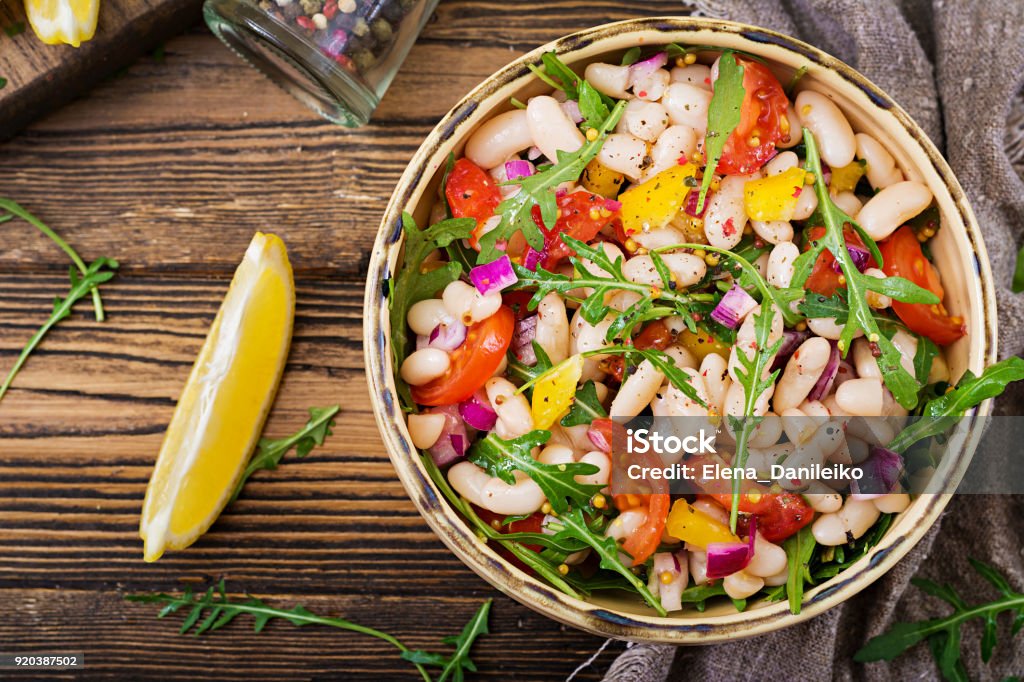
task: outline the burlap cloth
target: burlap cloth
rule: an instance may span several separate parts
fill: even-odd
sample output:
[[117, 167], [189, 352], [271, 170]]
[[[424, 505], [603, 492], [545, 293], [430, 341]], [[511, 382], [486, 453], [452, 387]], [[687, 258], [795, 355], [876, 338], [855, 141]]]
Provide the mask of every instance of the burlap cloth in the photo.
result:
[[[1021, 101], [1024, 82], [1024, 0], [709, 0], [696, 3], [702, 15], [762, 25], [803, 39], [852, 65], [896, 99], [940, 146], [967, 192], [983, 231], [997, 287], [1001, 357], [1020, 353], [1024, 347], [1024, 298], [1009, 291], [1016, 254], [1024, 229], [1024, 108]], [[637, 644], [618, 657], [604, 679], [619, 682], [659, 682], [663, 680], [928, 680], [940, 678], [926, 644], [919, 645], [892, 663], [857, 664], [851, 656], [870, 638], [897, 621], [918, 620], [945, 614], [949, 608], [907, 583], [915, 575], [954, 584], [969, 602], [994, 598], [993, 590], [972, 572], [966, 560], [969, 555], [997, 566], [1017, 589], [1024, 589], [1024, 498], [1020, 496], [955, 496], [941, 520], [913, 551], [882, 579], [849, 601], [801, 625], [764, 636], [715, 646], [686, 648]], [[987, 666], [979, 660], [980, 629], [973, 625], [964, 628], [963, 659], [972, 680], [999, 680], [1024, 673], [1024, 634], [1010, 640], [1008, 619], [1004, 616], [995, 655]], [[997, 410], [1007, 414], [1024, 414], [1024, 391], [1014, 390], [1001, 397]]]

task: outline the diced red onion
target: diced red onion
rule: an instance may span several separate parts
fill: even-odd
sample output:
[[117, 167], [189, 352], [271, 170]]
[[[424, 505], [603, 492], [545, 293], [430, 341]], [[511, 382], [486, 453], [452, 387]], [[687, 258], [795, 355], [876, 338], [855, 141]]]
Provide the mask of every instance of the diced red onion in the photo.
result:
[[560, 105], [565, 113], [574, 123], [578, 124], [582, 122], [584, 118], [580, 110], [579, 103], [575, 100], [567, 100]]
[[475, 429], [482, 431], [490, 431], [495, 425], [497, 418], [496, 414], [482, 390], [479, 390], [459, 405], [459, 413], [466, 424]]
[[605, 199], [605, 208], [613, 212], [620, 211], [622, 207], [622, 202], [612, 199]]
[[543, 259], [543, 253], [532, 248], [531, 246], [527, 245], [526, 250], [523, 256], [523, 267], [531, 271], [535, 271]]
[[668, 60], [667, 52], [660, 52], [648, 58], [630, 65], [630, 69], [628, 86], [632, 87], [639, 82], [648, 77], [656, 71], [666, 65]]
[[510, 258], [506, 255], [489, 263], [472, 268], [469, 274], [470, 279], [480, 293], [486, 295], [495, 291], [499, 291], [519, 281], [513, 270]]
[[[859, 272], [863, 272], [867, 268], [870, 257], [870, 252], [864, 247], [847, 243], [847, 250], [850, 257], [851, 261]], [[841, 266], [837, 260], [832, 263], [832, 268], [835, 272], [842, 273]]]
[[734, 330], [739, 324], [741, 319], [749, 313], [757, 306], [757, 302], [741, 286], [735, 285], [727, 292], [711, 312], [711, 318], [720, 324]]
[[747, 542], [709, 543], [707, 547], [707, 578], [712, 579], [723, 578], [745, 568], [753, 557], [756, 537], [756, 517], [751, 516], [749, 526], [749, 534]]
[[437, 467], [446, 467], [463, 458], [465, 454], [469, 440], [465, 423], [459, 414], [459, 409], [457, 405], [446, 405], [428, 409], [427, 413], [440, 414], [445, 417], [445, 423], [435, 444], [428, 450]]
[[514, 159], [505, 163], [505, 173], [508, 181], [513, 181], [533, 175], [535, 170], [534, 166], [529, 160]]
[[[433, 329], [427, 339], [426, 347], [438, 348], [449, 352], [453, 351], [459, 347], [465, 342], [467, 335], [467, 328], [461, 321], [452, 319], [452, 322], [442, 323]], [[417, 337], [417, 350], [420, 350], [420, 337]]]
[[810, 337], [810, 331], [784, 330], [782, 344], [774, 359], [771, 371], [782, 368], [786, 364], [786, 360], [791, 356], [802, 343]]
[[556, 199], [560, 199], [568, 194], [568, 190], [563, 187], [559, 187], [555, 193]]
[[537, 358], [532, 343], [536, 336], [536, 332], [538, 320], [538, 315], [535, 314], [521, 319], [516, 322], [513, 338], [511, 345], [513, 353], [521, 363], [532, 365], [537, 362]]
[[[881, 495], [898, 491], [900, 478], [904, 469], [904, 462], [902, 456], [891, 450], [878, 446], [873, 446], [870, 450], [868, 458], [860, 465], [863, 472], [862, 479], [852, 481], [850, 488], [852, 493], [860, 495], [873, 494]], [[861, 499], [870, 499], [863, 496]]]
[[819, 400], [827, 395], [831, 389], [837, 373], [841, 359], [841, 355], [835, 342], [831, 342], [831, 348], [830, 355], [825, 367], [814, 386], [808, 395], [806, 400], [815, 401]]
[[695, 190], [690, 190], [687, 195], [686, 202], [683, 209], [686, 214], [695, 218], [703, 218], [714, 192], [709, 191], [706, 195], [706, 197], [703, 209], [698, 214], [697, 210], [699, 195], [699, 191]]
[[609, 443], [605, 435], [601, 430], [592, 427], [588, 429], [587, 434], [588, 438], [597, 449], [605, 453], [611, 453], [611, 443]]

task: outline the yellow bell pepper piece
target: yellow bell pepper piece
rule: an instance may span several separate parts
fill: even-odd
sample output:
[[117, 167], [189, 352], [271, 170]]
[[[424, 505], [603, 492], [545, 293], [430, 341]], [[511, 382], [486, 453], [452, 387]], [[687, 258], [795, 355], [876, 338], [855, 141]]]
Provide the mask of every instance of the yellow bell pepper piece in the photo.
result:
[[696, 166], [691, 163], [677, 165], [659, 173], [642, 184], [632, 186], [618, 198], [622, 204], [621, 214], [624, 230], [627, 235], [636, 234], [645, 230], [655, 230], [665, 227], [679, 212], [684, 205], [688, 192], [699, 185], [696, 179]]
[[616, 172], [601, 164], [598, 159], [594, 158], [586, 166], [581, 177], [581, 184], [588, 191], [602, 196], [609, 199], [616, 199], [625, 179], [624, 175]]
[[702, 361], [708, 355], [712, 353], [717, 353], [723, 357], [728, 358], [730, 354], [730, 347], [720, 341], [715, 337], [702, 329], [698, 328], [697, 334], [686, 329], [678, 336], [678, 341], [693, 354], [698, 361]]
[[582, 375], [584, 359], [581, 355], [574, 355], [559, 365], [550, 373], [539, 380], [533, 387], [531, 411], [535, 429], [548, 429], [570, 409], [576, 392], [577, 385]]
[[673, 505], [666, 522], [666, 527], [668, 535], [681, 541], [706, 549], [709, 543], [718, 543], [739, 542], [739, 538], [729, 531], [728, 526], [709, 515], [693, 507], [685, 500], [677, 500]]
[[866, 164], [861, 160], [855, 160], [844, 167], [832, 169], [829, 186], [830, 194], [835, 195], [842, 192], [853, 191], [860, 179], [866, 172]]
[[744, 202], [745, 210], [750, 219], [763, 222], [779, 220], [791, 221], [800, 193], [805, 185], [806, 171], [798, 167], [794, 167], [779, 174], [761, 179], [746, 182], [744, 186]]

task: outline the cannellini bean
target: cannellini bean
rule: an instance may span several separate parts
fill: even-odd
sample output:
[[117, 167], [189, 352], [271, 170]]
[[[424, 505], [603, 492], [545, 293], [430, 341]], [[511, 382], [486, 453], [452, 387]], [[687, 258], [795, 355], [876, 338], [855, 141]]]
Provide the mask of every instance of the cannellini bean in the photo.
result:
[[847, 448], [852, 464], [859, 464], [864, 462], [870, 454], [870, 446], [862, 439], [856, 437], [848, 431], [846, 441]]
[[849, 165], [854, 159], [856, 148], [856, 141], [851, 126], [834, 102], [825, 95], [811, 90], [800, 92], [795, 101], [795, 107], [803, 125], [813, 133], [819, 148], [821, 159], [834, 169]]
[[447, 352], [440, 349], [427, 347], [411, 353], [401, 365], [400, 374], [403, 380], [411, 386], [421, 386], [444, 375], [450, 365], [450, 358]]
[[532, 430], [533, 424], [531, 408], [525, 396], [517, 392], [517, 387], [506, 379], [499, 377], [495, 377], [488, 380], [484, 386], [489, 401], [497, 416], [497, 421], [494, 428], [495, 433], [501, 438], [506, 439], [516, 438], [525, 434]]
[[758, 533], [755, 541], [753, 558], [744, 570], [751, 575], [757, 577], [769, 577], [785, 570], [787, 566], [787, 557], [783, 548], [767, 540]]
[[465, 147], [465, 156], [482, 168], [489, 169], [503, 164], [508, 157], [532, 146], [534, 141], [529, 124], [527, 110], [515, 109], [498, 115], [482, 124], [470, 137]]
[[860, 225], [869, 236], [878, 241], [888, 238], [896, 229], [921, 212], [931, 204], [933, 196], [931, 190], [924, 184], [914, 181], [903, 181], [888, 186], [880, 191], [864, 205], [857, 217]]
[[788, 408], [780, 414], [783, 427], [789, 441], [795, 444], [800, 445], [804, 443], [814, 434], [818, 427], [817, 420], [810, 419], [805, 413], [798, 408]]
[[571, 447], [561, 444], [549, 444], [541, 450], [536, 460], [544, 464], [553, 465], [569, 464], [575, 461], [573, 449]]
[[701, 362], [699, 372], [704, 381], [709, 407], [714, 408], [717, 414], [723, 414], [725, 400], [731, 381], [728, 371], [727, 360], [716, 353], [708, 353]]
[[786, 115], [786, 124], [782, 126], [783, 136], [776, 144], [777, 148], [786, 149], [796, 146], [802, 141], [802, 123], [798, 114], [792, 104], [788, 104]]
[[628, 66], [622, 66], [603, 63], [592, 63], [586, 67], [584, 74], [586, 80], [600, 92], [616, 99], [627, 99], [629, 96], [626, 90], [629, 84], [630, 70]]
[[708, 89], [681, 82], [677, 82], [669, 85], [666, 89], [661, 101], [667, 111], [670, 120], [672, 124], [686, 125], [692, 128], [702, 137], [706, 134], [708, 109], [712, 95]]
[[708, 583], [707, 572], [707, 560], [706, 551], [686, 545], [689, 557], [689, 570], [695, 584], [699, 585]]
[[455, 318], [449, 313], [441, 299], [425, 299], [414, 304], [410, 307], [407, 317], [409, 327], [415, 334], [427, 336], [440, 324], [453, 322]]
[[780, 174], [799, 165], [799, 157], [793, 152], [789, 151], [785, 151], [778, 154], [764, 165], [763, 170], [764, 176], [768, 177]]
[[817, 208], [818, 202], [817, 196], [812, 186], [805, 186], [799, 194], [792, 218], [794, 220], [805, 220], [811, 216]]
[[[488, 170], [488, 174], [498, 183], [498, 188], [502, 198], [507, 199], [517, 195], [522, 189], [520, 185], [516, 184], [503, 184], [508, 182], [508, 176], [504, 161], [499, 163], [498, 165]], [[431, 225], [447, 216], [443, 215], [438, 220], [432, 221]], [[518, 158], [516, 155], [511, 158]]]
[[[708, 415], [708, 409], [688, 396], [672, 384], [660, 387], [651, 402], [652, 411], [655, 417], [699, 417]], [[706, 388], [697, 370], [689, 367], [682, 368], [689, 377], [689, 383], [702, 402], [708, 403]]]
[[665, 378], [648, 360], [644, 360], [638, 367], [636, 371], [625, 379], [617, 395], [613, 400], [609, 410], [610, 415], [616, 417], [635, 417], [652, 401]]
[[755, 174], [746, 176], [735, 175], [725, 177], [721, 182], [719, 191], [713, 194], [707, 203], [704, 221], [704, 231], [709, 243], [717, 248], [731, 249], [737, 245], [741, 239], [748, 218], [743, 205], [743, 190], [745, 183], [754, 178]]
[[770, 253], [768, 262], [766, 278], [769, 284], [782, 288], [788, 288], [794, 273], [794, 262], [800, 253], [800, 249], [793, 243], [788, 241], [777, 244]]
[[[870, 307], [877, 309], [883, 309], [889, 307], [892, 301], [889, 296], [876, 292], [868, 290], [865, 295], [865, 298]], [[884, 279], [888, 276], [882, 271], [877, 268], [867, 268], [864, 272], [865, 275], [879, 279]]]
[[805, 399], [821, 375], [831, 355], [831, 346], [825, 338], [811, 337], [802, 343], [789, 359], [777, 385], [773, 401], [774, 409], [780, 413], [799, 406]]
[[605, 339], [613, 318], [610, 317], [593, 326], [585, 320], [578, 310], [574, 315], [570, 328], [570, 352], [574, 354], [600, 349], [610, 345]]
[[671, 273], [675, 276], [677, 285], [684, 288], [694, 285], [705, 277], [707, 265], [703, 259], [689, 253], [664, 253], [662, 258]]
[[857, 196], [851, 191], [837, 193], [832, 198], [835, 205], [852, 218], [856, 219], [863, 204]]
[[[630, 509], [619, 514], [606, 528], [605, 535], [613, 538], [617, 540], [622, 540], [630, 536], [640, 527], [645, 523], [647, 514], [643, 511], [639, 509]], [[630, 566], [631, 560], [626, 562]]]
[[654, 564], [649, 579], [649, 587], [652, 593], [658, 597], [664, 609], [669, 612], [682, 610], [681, 595], [687, 585], [689, 576], [687, 554], [684, 550], [673, 554], [666, 552], [659, 552], [654, 555]]
[[[853, 418], [848, 421], [846, 426], [848, 439], [852, 436], [863, 441], [868, 445], [883, 445], [892, 441], [896, 434], [892, 425], [886, 420], [874, 418], [870, 419]], [[851, 460], [858, 456], [851, 446]], [[872, 417], [880, 415], [866, 415]]]
[[[808, 326], [813, 333], [824, 338], [832, 340], [838, 340], [842, 334], [845, 324], [840, 325], [832, 318], [808, 318], [807, 321]], [[864, 335], [863, 329], [858, 328], [854, 334], [854, 339]]]
[[[745, 401], [745, 393], [743, 385], [737, 381], [733, 381], [729, 386], [723, 407], [724, 414], [732, 416], [749, 416], [744, 409]], [[771, 386], [762, 393], [755, 401], [753, 416], [763, 416], [767, 413], [772, 395], [774, 391], [774, 386]]]
[[870, 501], [847, 499], [843, 506], [838, 512], [825, 514], [816, 519], [812, 525], [812, 534], [818, 543], [827, 546], [838, 546], [860, 537], [872, 526], [879, 517], [880, 513], [876, 506]]
[[762, 278], [767, 276], [767, 270], [769, 262], [769, 253], [764, 253], [751, 263], [756, 269]]
[[773, 244], [779, 244], [785, 242], [791, 242], [794, 235], [794, 231], [791, 222], [780, 220], [766, 222], [750, 220], [750, 223], [755, 233], [767, 242]]
[[871, 350], [870, 343], [864, 338], [854, 340], [852, 347], [853, 362], [858, 376], [862, 378], [881, 378], [881, 372], [878, 366], [877, 361]]
[[843, 506], [843, 498], [840, 494], [830, 490], [824, 485], [816, 481], [809, 486], [808, 491], [804, 496], [809, 505], [817, 512], [822, 513], [833, 513], [838, 511]]
[[882, 189], [890, 184], [903, 180], [902, 175], [896, 165], [894, 159], [880, 142], [873, 137], [864, 133], [857, 133], [855, 136], [857, 144], [857, 157], [866, 162], [866, 175], [869, 182], [874, 189]]
[[828, 418], [831, 416], [828, 410], [821, 401], [804, 401], [798, 408], [805, 414], [810, 417], [815, 417]]
[[686, 347], [679, 344], [672, 344], [663, 351], [674, 360], [676, 366], [680, 368], [691, 368], [696, 369], [698, 365], [695, 356]]
[[661, 99], [670, 81], [670, 72], [664, 69], [657, 69], [645, 77], [635, 80], [632, 87], [632, 91], [639, 99], [653, 102]]
[[669, 123], [667, 112], [660, 103], [647, 101], [643, 99], [633, 99], [628, 102], [616, 128], [617, 133], [627, 133], [653, 144], [667, 128]]
[[680, 125], [673, 125], [664, 130], [657, 139], [651, 150], [652, 166], [644, 171], [643, 180], [647, 179], [678, 164], [681, 157], [692, 158], [697, 148], [697, 139], [695, 131], [688, 126]]
[[910, 496], [905, 493], [890, 493], [882, 496], [873, 500], [874, 504], [879, 511], [883, 513], [899, 513], [905, 510], [910, 504]]
[[674, 83], [678, 82], [685, 83], [711, 91], [711, 74], [710, 67], [702, 64], [695, 63], [681, 67], [674, 67], [670, 73], [670, 80]]
[[470, 325], [482, 321], [497, 312], [501, 305], [502, 301], [500, 292], [494, 291], [485, 295], [480, 293], [475, 287], [460, 280], [456, 280], [449, 284], [445, 289], [442, 296], [445, 308], [450, 316], [461, 321], [465, 324]]
[[[777, 443], [783, 432], [783, 424], [781, 419], [772, 411], [767, 411], [763, 420], [756, 426], [750, 437], [749, 446], [755, 448], [765, 448]], [[726, 425], [734, 439], [736, 435], [730, 423], [727, 422]]]
[[625, 175], [635, 182], [640, 178], [646, 166], [646, 158], [648, 154], [648, 146], [646, 142], [632, 135], [623, 133], [615, 133], [607, 136], [597, 156], [599, 162], [611, 170]]
[[752, 575], [745, 569], [725, 577], [723, 580], [723, 586], [728, 596], [734, 599], [744, 599], [753, 595], [764, 587], [764, 580], [760, 577]]
[[449, 482], [454, 489], [473, 504], [498, 514], [514, 515], [529, 514], [539, 510], [545, 501], [545, 497], [539, 486], [526, 475], [519, 471], [513, 472], [517, 482], [510, 485], [498, 478], [489, 476], [482, 468], [468, 461], [460, 461], [450, 468], [447, 474]]
[[436, 443], [444, 427], [446, 420], [444, 414], [430, 413], [423, 413], [419, 414], [410, 414], [407, 419], [410, 436], [413, 443], [418, 449], [428, 449]]
[[611, 308], [620, 312], [623, 312], [637, 303], [642, 298], [639, 293], [631, 291], [620, 291], [607, 298], [606, 303]]
[[915, 376], [914, 359], [917, 351], [918, 341], [916, 337], [900, 328], [891, 339], [893, 344], [899, 352], [901, 357], [900, 360], [901, 365], [911, 376]]
[[583, 146], [585, 139], [571, 119], [566, 114], [558, 101], [549, 96], [539, 96], [530, 99], [527, 105], [528, 125], [534, 143], [550, 160], [557, 159], [557, 151], [572, 152]]
[[581, 484], [600, 485], [606, 485], [610, 482], [611, 466], [611, 462], [609, 457], [606, 453], [592, 450], [580, 458], [579, 462], [594, 465], [598, 467], [599, 471], [595, 473], [587, 475], [576, 475], [575, 480]]
[[632, 235], [632, 239], [640, 246], [649, 250], [657, 249], [668, 246], [673, 246], [687, 241], [686, 235], [670, 225], [662, 228], [639, 232]]
[[[742, 352], [748, 359], [752, 359], [756, 344], [755, 335], [755, 317], [761, 314], [761, 308], [759, 304], [745, 316], [737, 332], [735, 342], [730, 352], [729, 367], [729, 374], [734, 381], [738, 381], [736, 370], [739, 366], [738, 353]], [[782, 338], [783, 328], [783, 321], [781, 313], [775, 308], [768, 340], [768, 346], [772, 345]], [[770, 358], [765, 367], [764, 377], [766, 378], [770, 372], [771, 359]]]
[[557, 364], [568, 357], [570, 345], [570, 330], [564, 300], [556, 293], [552, 292], [545, 296], [539, 303], [537, 308], [538, 316], [535, 339], [538, 344], [543, 348], [553, 363]]
[[729, 513], [723, 507], [708, 499], [700, 498], [693, 502], [691, 506], [698, 511], [712, 518], [721, 523], [725, 524], [729, 524]]
[[883, 386], [880, 379], [872, 378], [860, 378], [847, 381], [840, 386], [835, 395], [836, 402], [843, 410], [849, 414], [857, 416], [878, 416], [882, 414], [883, 402]]

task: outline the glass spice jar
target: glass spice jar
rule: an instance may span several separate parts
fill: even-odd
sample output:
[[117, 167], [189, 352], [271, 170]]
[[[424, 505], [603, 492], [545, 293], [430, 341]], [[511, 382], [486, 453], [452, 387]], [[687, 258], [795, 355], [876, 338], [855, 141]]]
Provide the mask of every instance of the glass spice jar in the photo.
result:
[[262, 71], [281, 87], [328, 120], [350, 127], [360, 126], [368, 121], [423, 26], [437, 5], [438, 0], [205, 0], [204, 17], [212, 32], [238, 54]]

